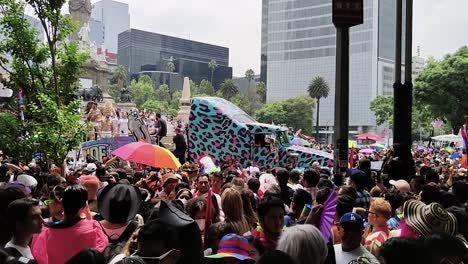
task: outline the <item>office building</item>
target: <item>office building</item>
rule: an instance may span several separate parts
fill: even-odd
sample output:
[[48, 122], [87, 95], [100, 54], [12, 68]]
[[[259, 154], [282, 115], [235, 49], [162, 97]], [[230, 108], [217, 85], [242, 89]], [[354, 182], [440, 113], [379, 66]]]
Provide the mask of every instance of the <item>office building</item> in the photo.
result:
[[[127, 30], [130, 28], [130, 21], [129, 8], [128, 4], [111, 0], [102, 0], [93, 4], [93, 8], [91, 16], [90, 30], [92, 39], [98, 48], [103, 47], [112, 53], [117, 53], [118, 47], [117, 38], [118, 40], [118, 34]], [[103, 23], [98, 26], [98, 22]], [[92, 20], [97, 21], [97, 22], [93, 22]]]
[[419, 55], [417, 56], [413, 56], [412, 59], [412, 81], [414, 82], [419, 74], [420, 73], [425, 69], [426, 63], [425, 59], [419, 56]]
[[[213, 71], [213, 85], [216, 90], [226, 78], [232, 78], [232, 69], [229, 65], [229, 50], [228, 48], [160, 34], [134, 29], [130, 29], [118, 35], [118, 64], [123, 65], [129, 69], [129, 77], [137, 77], [141, 71], [148, 73], [152, 71], [154, 76], [161, 76], [160, 72], [167, 72], [167, 65], [170, 61], [175, 65], [173, 73], [181, 75], [179, 78], [188, 77], [196, 83], [200, 83], [203, 79], [207, 80], [211, 80], [211, 70], [208, 66], [209, 60], [215, 60], [219, 66]], [[176, 75], [170, 74], [163, 75], [163, 77], [157, 77], [158, 80], [166, 78], [176, 78]], [[169, 87], [172, 89], [181, 89], [181, 87]], [[159, 85], [156, 79], [154, 84]]]
[[[322, 141], [326, 134], [333, 134], [334, 118], [334, 111], [336, 48], [336, 30], [332, 22], [332, 0], [264, 0], [263, 4], [262, 33], [262, 66], [266, 63], [266, 73], [262, 67], [262, 77], [267, 75], [267, 101], [281, 100], [301, 95], [307, 95], [307, 86], [313, 78], [320, 76], [324, 78], [330, 87], [330, 92], [328, 98], [322, 98], [320, 106], [320, 126]], [[364, 24], [350, 28], [350, 87], [349, 121], [351, 134], [376, 130], [376, 123], [374, 113], [369, 109], [371, 101], [377, 96], [393, 90], [395, 42], [395, 0], [378, 1], [374, 0], [364, 0]]]

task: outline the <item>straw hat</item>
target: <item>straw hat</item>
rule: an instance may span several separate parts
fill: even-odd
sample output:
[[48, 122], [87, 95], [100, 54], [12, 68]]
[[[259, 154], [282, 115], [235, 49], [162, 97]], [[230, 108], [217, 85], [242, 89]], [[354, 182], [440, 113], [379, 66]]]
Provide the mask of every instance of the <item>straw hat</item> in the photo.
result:
[[426, 236], [435, 231], [440, 232], [444, 232], [455, 236], [457, 225], [457, 220], [455, 216], [451, 213], [446, 211], [440, 204], [436, 203], [432, 203], [427, 205], [420, 201], [414, 200], [408, 200], [403, 206], [403, 213], [405, 221], [409, 226], [422, 235]]

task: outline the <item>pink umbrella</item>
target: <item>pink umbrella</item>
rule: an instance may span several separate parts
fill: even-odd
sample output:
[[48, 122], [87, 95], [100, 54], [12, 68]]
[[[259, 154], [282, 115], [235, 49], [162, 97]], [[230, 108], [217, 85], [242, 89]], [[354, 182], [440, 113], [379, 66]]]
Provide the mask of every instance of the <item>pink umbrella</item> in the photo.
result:
[[158, 168], [165, 168], [176, 169], [180, 167], [181, 165], [179, 161], [173, 154], [173, 153], [166, 149], [158, 146], [147, 143], [139, 142], [135, 142], [133, 143], [127, 144], [113, 151], [112, 154], [121, 158], [125, 160]]
[[356, 139], [361, 140], [369, 140], [377, 141], [381, 141], [385, 140], [381, 137], [373, 133], [369, 132], [367, 133], [356, 135]]
[[376, 150], [372, 149], [362, 149], [358, 152], [360, 153], [367, 154], [371, 154]]

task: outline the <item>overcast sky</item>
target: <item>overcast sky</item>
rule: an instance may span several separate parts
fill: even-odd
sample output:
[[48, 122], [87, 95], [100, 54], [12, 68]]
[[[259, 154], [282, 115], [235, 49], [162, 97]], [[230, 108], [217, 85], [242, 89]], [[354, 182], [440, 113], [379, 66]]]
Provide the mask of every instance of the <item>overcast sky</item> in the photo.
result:
[[[230, 65], [234, 68], [234, 76], [242, 76], [247, 69], [251, 68], [259, 74], [260, 62], [261, 26], [261, 0], [118, 0], [130, 4], [131, 27], [184, 38], [225, 46], [230, 49]], [[468, 17], [465, 13], [468, 9], [468, 0], [414, 0], [414, 47], [421, 46], [421, 55], [425, 57], [432, 56], [439, 58], [446, 54], [454, 51], [460, 47], [468, 44]]]

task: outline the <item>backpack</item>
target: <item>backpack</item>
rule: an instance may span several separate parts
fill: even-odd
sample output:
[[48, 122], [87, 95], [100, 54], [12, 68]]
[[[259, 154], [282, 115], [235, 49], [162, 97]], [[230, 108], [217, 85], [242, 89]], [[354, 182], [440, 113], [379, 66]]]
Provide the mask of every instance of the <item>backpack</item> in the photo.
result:
[[[14, 258], [15, 262], [14, 263], [34, 264], [36, 264], [38, 263], [34, 260], [30, 260], [24, 257], [23, 256], [16, 248], [10, 247], [8, 248], [4, 248], [4, 251]], [[9, 260], [12, 261], [14, 260]]]
[[133, 220], [127, 225], [127, 226], [123, 232], [118, 239], [112, 239], [106, 234], [104, 228], [103, 230], [106, 235], [108, 238], [109, 242], [105, 249], [104, 248], [103, 254], [106, 261], [106, 263], [110, 262], [113, 258], [119, 254], [121, 254], [126, 243], [131, 237], [134, 232], [138, 226], [139, 225], [137, 221]]

